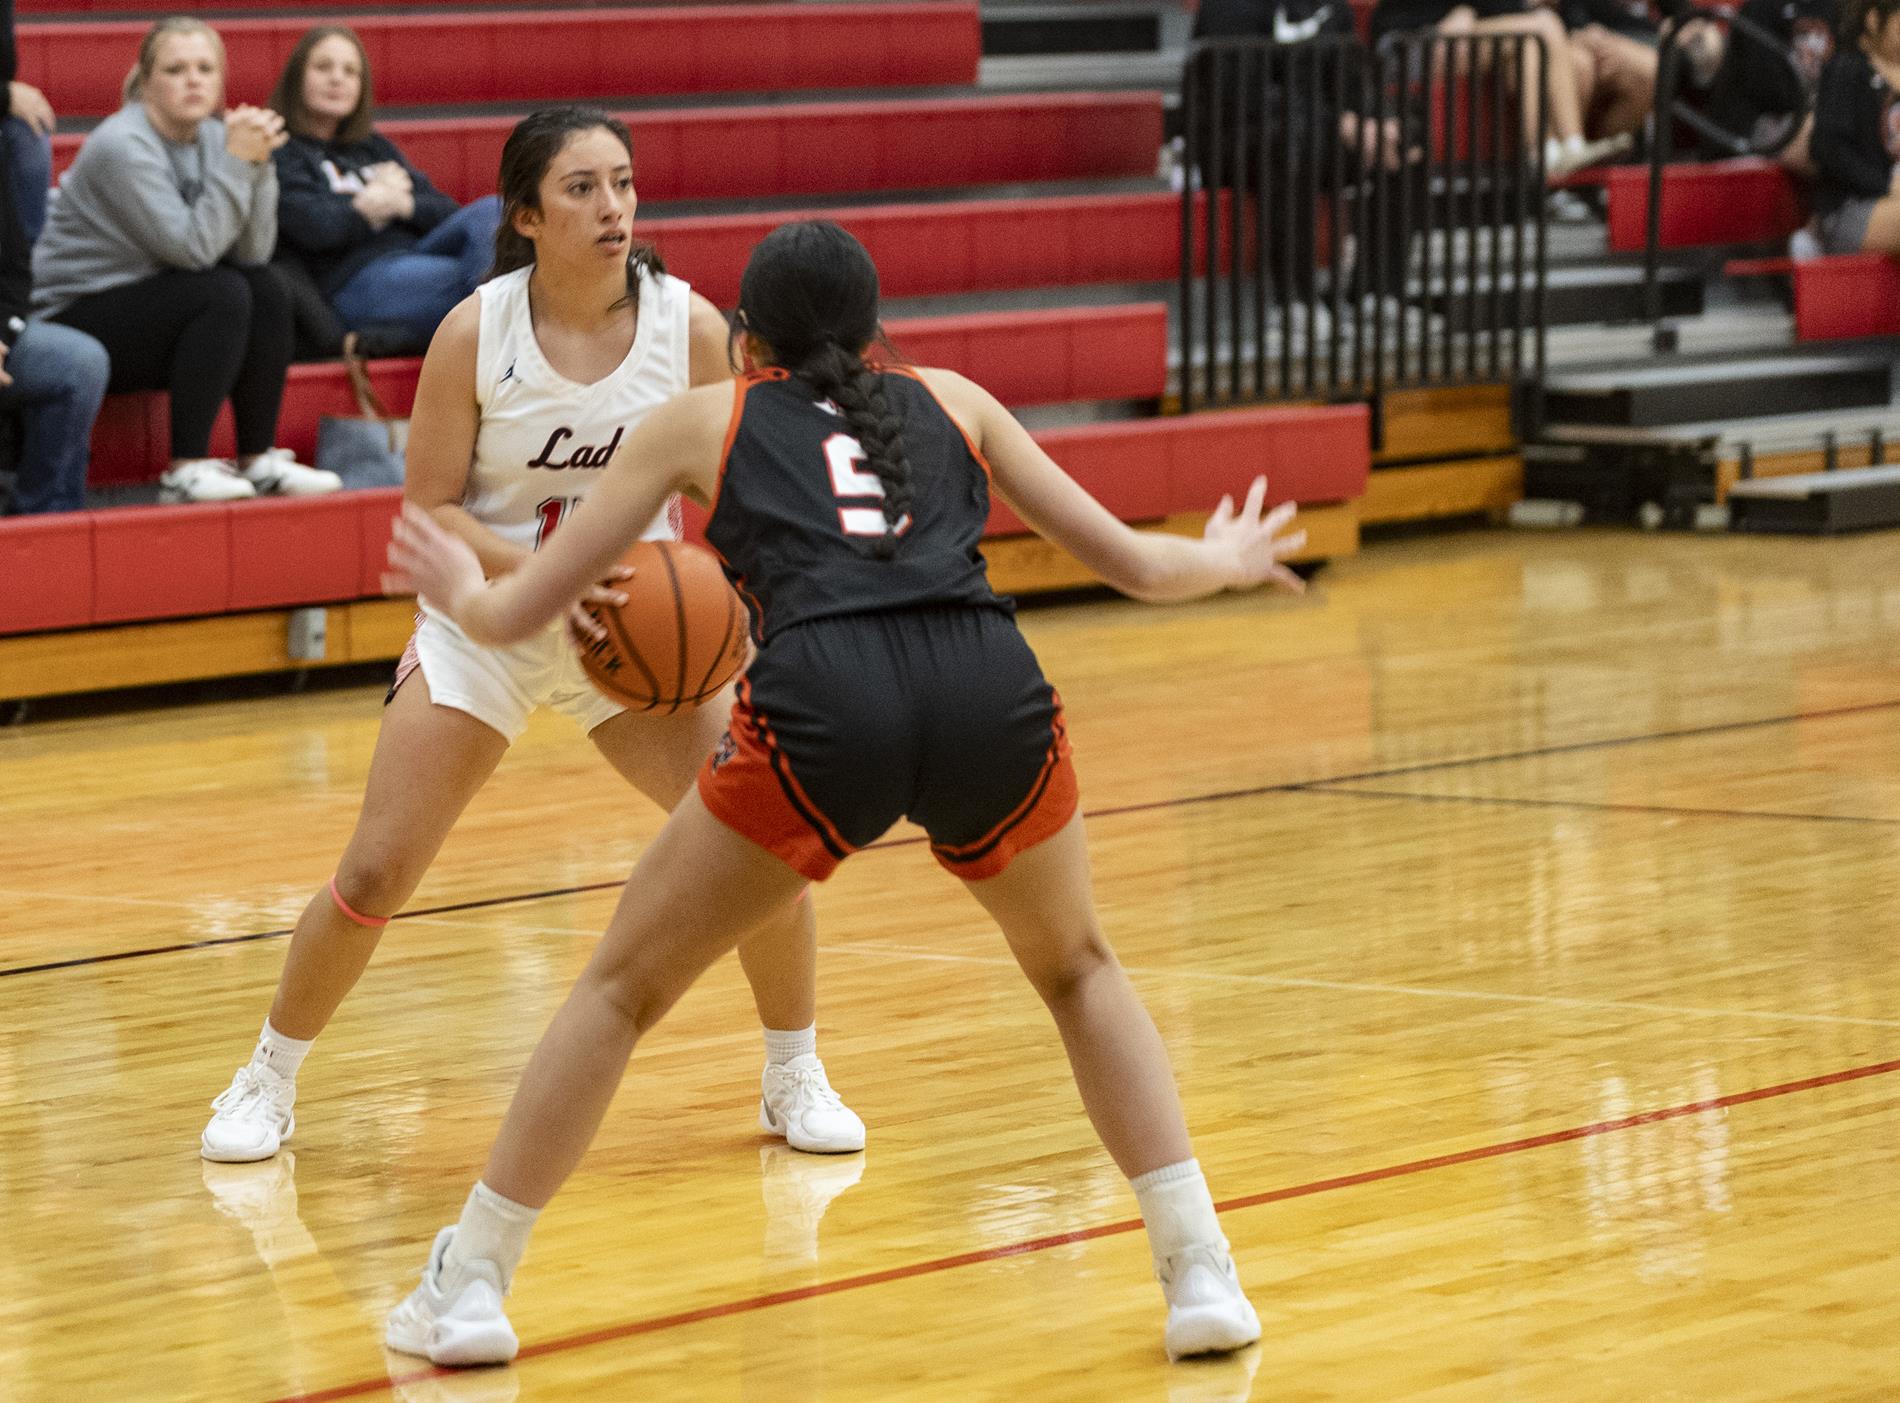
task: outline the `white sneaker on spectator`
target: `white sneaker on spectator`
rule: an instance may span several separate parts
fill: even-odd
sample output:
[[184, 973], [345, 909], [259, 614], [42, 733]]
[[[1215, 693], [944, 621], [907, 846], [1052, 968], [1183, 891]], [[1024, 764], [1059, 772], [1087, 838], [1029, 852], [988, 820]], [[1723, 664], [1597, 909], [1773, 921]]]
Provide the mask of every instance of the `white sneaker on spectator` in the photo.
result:
[[201, 1157], [214, 1162], [245, 1163], [272, 1158], [294, 1130], [294, 1106], [296, 1083], [252, 1061], [239, 1069], [228, 1088], [211, 1103], [215, 1113], [201, 1134]]
[[1546, 180], [1556, 180], [1601, 163], [1630, 149], [1633, 144], [1633, 137], [1626, 133], [1591, 141], [1573, 139], [1561, 142], [1552, 139], [1546, 142]]
[[767, 1131], [782, 1136], [792, 1148], [810, 1153], [851, 1153], [865, 1148], [865, 1128], [861, 1119], [845, 1105], [829, 1083], [821, 1060], [814, 1054], [802, 1054], [781, 1065], [767, 1064], [762, 1075], [760, 1126]]
[[387, 1318], [385, 1342], [389, 1350], [428, 1358], [435, 1365], [455, 1367], [507, 1363], [518, 1353], [518, 1340], [502, 1306], [505, 1289], [495, 1262], [484, 1260], [462, 1261], [451, 1280], [444, 1277], [445, 1259], [456, 1230], [452, 1225], [439, 1231], [418, 1286]]
[[1823, 257], [1825, 253], [1825, 249], [1811, 224], [1798, 229], [1788, 238], [1788, 256], [1795, 261], [1807, 261]]
[[342, 483], [338, 474], [297, 463], [290, 449], [272, 448], [252, 459], [241, 471], [242, 476], [262, 495], [309, 496], [326, 494], [340, 490]]
[[1157, 1274], [1169, 1307], [1164, 1342], [1170, 1359], [1235, 1350], [1255, 1342], [1260, 1336], [1259, 1318], [1241, 1288], [1231, 1256], [1227, 1252], [1210, 1246], [1189, 1246], [1157, 1264]]
[[159, 499], [162, 503], [215, 502], [249, 499], [257, 494], [256, 486], [234, 470], [230, 463], [220, 459], [181, 460], [161, 475]]

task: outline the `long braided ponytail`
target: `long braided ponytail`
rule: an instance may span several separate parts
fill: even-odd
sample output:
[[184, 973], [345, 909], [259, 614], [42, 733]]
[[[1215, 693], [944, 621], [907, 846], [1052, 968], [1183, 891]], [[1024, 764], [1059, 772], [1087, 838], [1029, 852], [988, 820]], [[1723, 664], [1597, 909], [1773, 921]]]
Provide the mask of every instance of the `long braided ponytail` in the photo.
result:
[[883, 377], [863, 361], [862, 349], [883, 339], [878, 320], [878, 280], [875, 266], [858, 239], [830, 221], [801, 221], [780, 226], [755, 248], [740, 284], [739, 311], [745, 327], [769, 344], [777, 363], [836, 405], [863, 452], [866, 467], [881, 482], [886, 530], [873, 547], [879, 559], [892, 559], [913, 500], [913, 485], [903, 437], [903, 419]]

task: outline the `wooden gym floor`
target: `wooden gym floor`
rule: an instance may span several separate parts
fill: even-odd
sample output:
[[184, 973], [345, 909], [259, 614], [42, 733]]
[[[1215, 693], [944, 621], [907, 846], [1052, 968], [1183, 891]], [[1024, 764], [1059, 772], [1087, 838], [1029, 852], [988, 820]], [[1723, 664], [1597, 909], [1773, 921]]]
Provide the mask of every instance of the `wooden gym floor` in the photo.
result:
[[1173, 1048], [1193, 1126], [1266, 1339], [1239, 1359], [1169, 1367], [1132, 1200], [1082, 1119], [1051, 1028], [977, 908], [900, 832], [821, 891], [821, 1051], [871, 1133], [864, 1156], [801, 1158], [756, 1132], [757, 1026], [735, 964], [723, 963], [642, 1050], [593, 1156], [544, 1219], [511, 1303], [528, 1355], [513, 1369], [442, 1378], [380, 1349], [380, 1326], [477, 1169], [523, 1062], [656, 822], [557, 717], [539, 721], [480, 801], [304, 1072], [294, 1153], [263, 1167], [201, 1166], [195, 1136], [262, 1019], [293, 914], [329, 871], [352, 819], [378, 716], [371, 687], [34, 724], [0, 733], [0, 1396], [10, 1400], [1091, 1400], [1846, 1400], [1896, 1397], [1900, 1346], [1900, 965], [1893, 956], [1900, 826], [1900, 598], [1891, 536], [1838, 541], [1482, 533], [1379, 545], [1331, 570], [1304, 601], [1236, 597], [1164, 611], [1111, 601], [1032, 610], [1025, 625], [1069, 705], [1106, 922]]

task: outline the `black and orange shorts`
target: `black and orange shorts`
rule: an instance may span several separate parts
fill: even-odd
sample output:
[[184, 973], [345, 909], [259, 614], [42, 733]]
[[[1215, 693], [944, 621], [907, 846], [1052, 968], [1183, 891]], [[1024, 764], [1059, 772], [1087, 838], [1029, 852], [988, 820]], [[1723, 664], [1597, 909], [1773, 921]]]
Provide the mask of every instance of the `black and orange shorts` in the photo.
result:
[[999, 875], [1016, 854], [1055, 834], [1073, 817], [1079, 798], [1061, 706], [1012, 618], [999, 608], [952, 606], [830, 617], [798, 624], [771, 637], [742, 680], [728, 733], [699, 775], [699, 794], [714, 816], [812, 880], [825, 880], [845, 857], [879, 838], [905, 816], [925, 830], [937, 861], [957, 876], [974, 880]]

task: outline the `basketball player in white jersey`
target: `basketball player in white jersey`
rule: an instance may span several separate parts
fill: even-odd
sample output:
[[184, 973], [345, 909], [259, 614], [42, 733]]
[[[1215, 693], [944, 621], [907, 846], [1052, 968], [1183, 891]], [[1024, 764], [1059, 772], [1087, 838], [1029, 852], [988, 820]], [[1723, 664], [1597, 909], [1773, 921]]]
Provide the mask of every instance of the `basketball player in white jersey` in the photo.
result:
[[[631, 139], [625, 127], [599, 110], [568, 107], [535, 113], [516, 126], [501, 156], [502, 229], [497, 240], [497, 275], [451, 313], [434, 337], [420, 376], [409, 441], [405, 496], [470, 545], [490, 575], [506, 574], [529, 556], [583, 499], [633, 425], [650, 409], [689, 387], [731, 378], [728, 327], [716, 309], [634, 244]], [[575, 618], [515, 647], [476, 646], [449, 619], [424, 612], [397, 672], [372, 762], [361, 816], [334, 878], [308, 904], [294, 931], [275, 999], [252, 1058], [217, 1099], [200, 1143], [205, 1160], [239, 1163], [271, 1158], [294, 1129], [295, 1078], [306, 1052], [367, 966], [389, 919], [412, 894], [452, 828], [537, 706], [552, 706], [575, 720], [618, 772], [667, 811], [685, 794], [728, 723], [729, 696], [671, 717], [625, 711], [596, 691], [581, 672], [567, 627], [594, 627], [577, 609]], [[815, 930], [808, 900], [739, 947], [765, 1033], [760, 1124], [799, 1150], [838, 1154], [863, 1148], [864, 1126], [831, 1089], [815, 1050]], [[648, 539], [677, 536], [676, 502], [646, 529]], [[595, 603], [614, 598], [611, 579], [590, 596]]]

